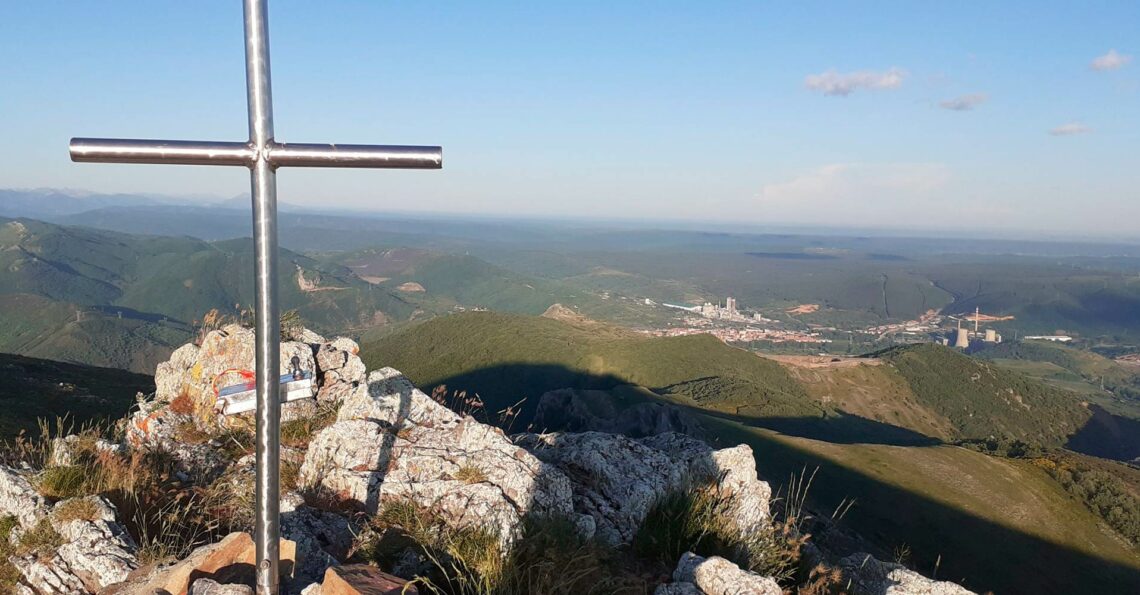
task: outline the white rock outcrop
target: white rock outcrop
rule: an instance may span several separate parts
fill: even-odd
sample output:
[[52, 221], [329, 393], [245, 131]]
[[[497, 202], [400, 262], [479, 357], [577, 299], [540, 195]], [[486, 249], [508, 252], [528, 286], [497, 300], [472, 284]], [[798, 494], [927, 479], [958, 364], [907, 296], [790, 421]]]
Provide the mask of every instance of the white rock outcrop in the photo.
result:
[[341, 405], [337, 422], [319, 432], [311, 442], [300, 472], [301, 485], [352, 503], [373, 514], [386, 502], [411, 499], [422, 506], [433, 508], [455, 527], [490, 526], [507, 542], [516, 532], [523, 517], [529, 514], [572, 514], [570, 483], [564, 475], [512, 443], [500, 430], [454, 413], [417, 389], [397, 370], [386, 368], [370, 373], [367, 384], [352, 392]]
[[657, 588], [654, 595], [782, 595], [783, 590], [774, 579], [744, 570], [726, 559], [715, 556], [705, 558], [689, 552], [683, 554], [672, 576], [674, 582]]
[[53, 526], [66, 542], [58, 548], [56, 555], [66, 563], [69, 569], [94, 591], [126, 579], [128, 574], [138, 567], [137, 546], [124, 528], [117, 521], [117, 512], [114, 506], [98, 495], [77, 500], [67, 500], [56, 505], [56, 512], [79, 505], [92, 514], [83, 518], [59, 518], [59, 513], [49, 516]]
[[14, 516], [23, 529], [28, 529], [36, 525], [48, 511], [44, 501], [25, 476], [11, 468], [0, 466], [0, 516]]
[[932, 580], [899, 564], [883, 562], [865, 553], [857, 553], [842, 559], [839, 564], [850, 581], [853, 595], [975, 595], [977, 594], [953, 582]]
[[47, 594], [65, 593], [72, 594], [96, 593], [106, 586], [126, 580], [129, 574], [138, 567], [137, 547], [125, 530], [117, 521], [115, 508], [102, 497], [90, 497], [61, 501], [47, 518], [63, 542], [55, 551], [38, 551], [11, 561], [21, 572], [26, 583], [40, 593]]
[[194, 581], [190, 587], [187, 595], [253, 595], [254, 591], [251, 587], [245, 585], [235, 584], [220, 584], [211, 579], [203, 578]]
[[339, 561], [347, 557], [360, 528], [341, 515], [296, 503], [292, 495], [286, 495], [281, 505], [281, 533], [283, 538], [295, 542], [297, 550], [298, 566], [294, 571], [294, 585], [307, 585], [320, 582], [327, 568], [339, 565]]
[[[232, 423], [248, 423], [237, 418], [223, 418], [214, 412], [217, 389], [249, 379], [255, 366], [255, 332], [236, 324], [205, 334], [200, 346], [188, 343], [174, 351], [169, 360], [158, 364], [155, 375], [156, 391], [153, 401], [141, 403], [140, 410], [131, 419], [127, 429], [128, 442], [133, 446], [156, 446], [169, 451], [178, 440], [173, 434], [179, 425], [190, 423], [209, 433]], [[303, 329], [296, 334], [303, 341], [285, 341], [281, 343], [280, 373], [285, 374], [297, 367], [314, 375], [312, 394], [317, 398], [292, 401], [282, 406], [282, 419], [286, 421], [314, 413], [319, 403], [338, 403], [365, 381], [366, 367], [360, 359], [358, 344], [341, 336], [328, 341], [316, 333]]]
[[598, 538], [612, 546], [630, 542], [653, 505], [668, 493], [694, 483], [711, 481], [723, 476], [722, 486], [733, 493], [737, 526], [743, 531], [750, 531], [767, 521], [771, 491], [768, 485], [758, 479], [749, 447], [744, 445], [716, 452], [702, 442], [680, 434], [668, 433], [635, 440], [624, 436], [597, 432], [579, 433], [527, 434], [515, 435], [515, 441], [540, 459], [556, 467], [571, 479], [574, 511], [594, 518]]

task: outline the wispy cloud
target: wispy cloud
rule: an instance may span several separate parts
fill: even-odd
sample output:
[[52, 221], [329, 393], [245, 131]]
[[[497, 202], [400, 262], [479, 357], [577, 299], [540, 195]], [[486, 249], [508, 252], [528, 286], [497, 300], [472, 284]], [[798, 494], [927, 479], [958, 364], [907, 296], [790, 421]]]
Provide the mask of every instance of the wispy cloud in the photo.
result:
[[908, 72], [895, 66], [882, 72], [868, 71], [859, 71], [847, 73], [839, 73], [833, 69], [819, 74], [808, 75], [805, 79], [805, 85], [809, 90], [817, 91], [829, 96], [846, 96], [861, 88], [868, 89], [892, 89], [900, 87]]
[[1055, 136], [1069, 136], [1082, 134], [1091, 132], [1091, 128], [1079, 122], [1071, 122], [1053, 128], [1049, 130], [1049, 134]]
[[1119, 53], [1114, 49], [1110, 49], [1106, 54], [1097, 57], [1092, 60], [1090, 64], [1090, 69], [1098, 71], [1106, 71], [1119, 69], [1131, 62], [1133, 56]]
[[945, 109], [956, 111], [969, 111], [980, 105], [988, 100], [988, 95], [984, 93], [977, 93], [973, 94], [969, 94], [946, 100], [940, 102], [939, 106]]

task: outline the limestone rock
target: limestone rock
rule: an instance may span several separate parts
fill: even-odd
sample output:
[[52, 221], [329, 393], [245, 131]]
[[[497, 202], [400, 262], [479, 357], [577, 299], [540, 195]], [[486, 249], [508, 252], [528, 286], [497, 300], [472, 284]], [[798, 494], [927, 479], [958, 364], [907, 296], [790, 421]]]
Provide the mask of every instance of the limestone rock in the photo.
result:
[[189, 590], [188, 595], [253, 595], [254, 591], [250, 586], [239, 584], [221, 584], [211, 579], [203, 578], [194, 581]]
[[66, 563], [56, 555], [44, 560], [35, 554], [32, 554], [18, 558], [14, 557], [9, 560], [21, 573], [25, 582], [38, 592], [42, 594], [84, 594], [89, 592], [84, 586], [81, 580], [67, 568]]
[[[92, 592], [114, 583], [126, 580], [131, 571], [138, 567], [137, 547], [123, 526], [117, 522], [115, 507], [100, 496], [90, 496], [85, 498], [68, 500], [58, 503], [49, 519], [64, 541], [56, 552], [56, 557], [64, 562], [68, 571], [77, 577]], [[66, 512], [80, 509], [84, 516], [80, 517]]]
[[[243, 381], [241, 371], [252, 371], [255, 366], [255, 332], [239, 325], [228, 325], [222, 329], [209, 332], [204, 338], [200, 347], [186, 344], [174, 352], [169, 360], [156, 368], [156, 389], [155, 400], [159, 403], [170, 404], [182, 412], [189, 412], [200, 429], [212, 429], [232, 421], [215, 415], [216, 389]], [[317, 370], [312, 348], [306, 343], [297, 341], [281, 342], [280, 374], [288, 373], [295, 358], [300, 369], [311, 372], [316, 376]], [[307, 406], [305, 400], [282, 405], [283, 418], [287, 418], [291, 409]], [[312, 394], [316, 394], [315, 382]]]
[[[714, 556], [707, 559], [688, 552], [683, 554], [673, 574], [674, 582], [682, 584], [687, 583], [692, 585], [698, 593], [706, 595], [782, 595], [783, 590], [774, 579], [744, 570], [726, 559]], [[686, 591], [671, 591], [682, 593]], [[659, 590], [656, 595], [661, 595]]]
[[328, 569], [320, 590], [320, 595], [416, 595], [418, 591], [415, 586], [400, 578], [385, 573], [374, 567], [361, 564], [355, 564]]
[[136, 449], [151, 448], [167, 451], [173, 450], [177, 445], [182, 443], [177, 434], [180, 428], [188, 424], [194, 424], [193, 419], [190, 415], [176, 412], [164, 404], [156, 401], [140, 403], [140, 408], [127, 419], [126, 440], [129, 446]]
[[854, 595], [977, 595], [953, 582], [932, 580], [901, 565], [879, 561], [867, 553], [857, 553], [842, 559], [839, 564], [851, 582], [851, 589]]
[[321, 335], [307, 328], [302, 328], [293, 334], [292, 340], [300, 341], [311, 345], [315, 345], [325, 343], [326, 339]]
[[159, 363], [156, 367], [155, 376], [156, 391], [155, 396], [158, 401], [168, 403], [175, 399], [182, 391], [185, 381], [185, 374], [195, 363], [198, 358], [200, 349], [192, 343], [187, 343], [175, 350], [167, 361]]
[[682, 489], [691, 483], [714, 480], [723, 476], [722, 485], [734, 495], [736, 523], [742, 531], [752, 531], [767, 521], [771, 491], [766, 483], [758, 480], [750, 450], [746, 445], [716, 452], [699, 440], [675, 433], [661, 434], [637, 440], [618, 435], [595, 432], [584, 433], [524, 434], [515, 437], [515, 441], [540, 459], [557, 467], [571, 479], [574, 510], [594, 518], [598, 537], [611, 545], [629, 543], [654, 503], [672, 490]]
[[360, 528], [341, 515], [305, 506], [296, 506], [289, 510], [283, 504], [281, 516], [281, 529], [283, 537], [296, 543], [299, 567], [294, 572], [294, 586], [311, 584], [319, 582], [328, 568], [338, 565], [338, 560], [346, 557]]
[[369, 375], [368, 384], [352, 392], [342, 405], [336, 423], [320, 432], [312, 441], [300, 472], [301, 485], [324, 491], [374, 514], [384, 502], [411, 498], [422, 506], [436, 508], [454, 527], [490, 526], [506, 541], [513, 536], [525, 514], [572, 513], [569, 482], [564, 475], [513, 444], [500, 430], [458, 415], [426, 396], [397, 371], [386, 367]]
[[338, 337], [333, 340], [318, 346], [316, 354], [316, 360], [322, 376], [320, 384], [326, 388], [338, 383], [345, 383], [354, 385], [366, 382], [367, 370], [359, 356], [359, 347], [356, 342], [344, 337]]
[[47, 513], [47, 509], [43, 499], [24, 476], [11, 468], [0, 466], [0, 515], [6, 516], [10, 515], [15, 517], [22, 528], [28, 529], [36, 525]]
[[654, 590], [654, 595], [702, 595], [702, 593], [696, 586], [691, 583], [685, 582], [679, 583], [669, 583], [660, 585]]
[[48, 457], [48, 466], [63, 466], [72, 465], [74, 458], [74, 451], [79, 439], [78, 435], [69, 435], [64, 437], [59, 437], [53, 438], [51, 442], [50, 453]]
[[721, 487], [728, 490], [733, 496], [733, 514], [736, 525], [743, 532], [751, 532], [766, 524], [770, 517], [771, 488], [767, 483], [759, 480], [754, 456], [750, 447], [744, 444], [714, 451], [704, 443], [684, 435], [673, 433], [664, 433], [638, 440], [643, 444], [664, 452], [677, 461], [684, 461], [689, 469], [691, 479], [704, 480], [718, 479]]
[[544, 461], [557, 467], [573, 480], [573, 505], [576, 512], [587, 514], [595, 519], [597, 536], [605, 542], [613, 545], [630, 542], [640, 524], [656, 501], [673, 487], [680, 486], [685, 476], [685, 465], [678, 465], [665, 453], [623, 436], [594, 432], [576, 434], [523, 435], [516, 437], [516, 442]]
[[220, 541], [197, 548], [186, 558], [169, 566], [155, 569], [141, 576], [131, 576], [126, 582], [117, 584], [106, 591], [107, 595], [149, 594], [157, 592], [175, 595], [184, 595], [188, 592], [193, 574], [209, 576], [224, 568], [230, 567], [238, 563], [246, 551], [251, 551], [254, 546], [252, 538], [247, 533], [231, 533]]

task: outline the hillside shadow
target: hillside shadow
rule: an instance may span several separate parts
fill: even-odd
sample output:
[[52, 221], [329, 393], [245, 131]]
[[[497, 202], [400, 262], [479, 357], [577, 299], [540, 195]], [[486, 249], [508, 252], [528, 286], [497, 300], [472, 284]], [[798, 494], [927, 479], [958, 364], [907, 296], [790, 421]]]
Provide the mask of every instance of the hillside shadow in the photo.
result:
[[1065, 447], [1076, 452], [1103, 458], [1125, 461], [1132, 461], [1140, 457], [1140, 420], [1115, 415], [1098, 405], [1093, 404], [1089, 406], [1093, 415], [1081, 430], [1069, 438]]
[[[567, 388], [579, 390], [608, 390], [630, 384], [628, 380], [612, 374], [591, 374], [554, 364], [506, 364], [463, 373], [435, 382], [426, 383], [422, 388], [429, 393], [435, 386], [445, 385], [451, 390], [462, 390], [480, 395], [486, 404], [487, 411], [496, 412], [525, 398], [516, 428], [525, 428], [533, 418], [541, 396], [547, 392]], [[905, 428], [843, 412], [834, 412], [818, 417], [765, 417], [711, 410], [660, 396], [643, 401], [673, 407], [688, 414], [710, 415], [752, 426], [770, 429], [789, 435], [842, 444], [879, 444], [901, 446], [929, 446], [941, 444], [939, 440]], [[659, 396], [663, 388], [650, 388]]]
[[976, 592], [1050, 594], [1140, 592], [1140, 564], [1128, 566], [998, 524], [947, 504], [888, 483], [882, 477], [832, 462], [826, 458], [791, 445], [777, 437], [760, 435], [724, 424], [715, 432], [721, 439], [720, 447], [746, 442], [754, 449], [760, 475], [774, 485], [783, 484], [790, 475], [819, 468], [808, 497], [809, 507], [828, 515], [845, 501], [857, 501], [840, 522], [888, 552], [905, 545], [910, 551], [910, 566], [925, 575], [957, 582]]
[[739, 422], [745, 425], [773, 430], [782, 434], [838, 444], [877, 444], [895, 446], [933, 446], [942, 444], [941, 440], [901, 427], [843, 412], [832, 413], [820, 418], [796, 417], [753, 418], [706, 411], [702, 411], [704, 414]]
[[[911, 552], [911, 566], [926, 575], [936, 574], [937, 579], [956, 581], [977, 592], [1051, 594], [1140, 592], [1140, 564], [1130, 565], [1097, 556], [1002, 525], [891, 483], [889, 469], [871, 460], [866, 470], [851, 468], [792, 445], [772, 432], [841, 444], [852, 444], [871, 434], [906, 447], [933, 445], [930, 439], [890, 425], [846, 415], [817, 419], [791, 418], [759, 418], [705, 411], [693, 406], [681, 408], [700, 419], [716, 448], [743, 443], [753, 447], [760, 475], [776, 487], [786, 483], [786, 478], [807, 469], [819, 469], [809, 494], [810, 509], [829, 513], [853, 498], [858, 504], [840, 521], [885, 552], [904, 546]], [[472, 371], [422, 385], [426, 391], [439, 384], [480, 394], [489, 409], [505, 407], [526, 396], [525, 419], [529, 420], [542, 393], [561, 388], [610, 389], [628, 382], [613, 375], [584, 374], [561, 366], [513, 364]], [[654, 402], [676, 405], [663, 399]]]

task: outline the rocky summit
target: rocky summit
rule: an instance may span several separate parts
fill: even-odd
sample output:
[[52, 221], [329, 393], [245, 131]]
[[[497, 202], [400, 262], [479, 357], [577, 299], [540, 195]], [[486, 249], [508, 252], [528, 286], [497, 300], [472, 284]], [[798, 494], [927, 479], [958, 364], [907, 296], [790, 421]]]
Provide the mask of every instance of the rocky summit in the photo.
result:
[[[471, 409], [449, 407], [448, 399], [423, 393], [396, 369], [365, 370], [354, 341], [302, 332], [282, 345], [283, 374], [298, 365], [314, 375], [310, 395], [285, 405], [282, 429], [282, 582], [285, 593], [322, 594], [400, 592], [526, 593], [539, 575], [589, 585], [588, 591], [718, 595], [782, 593], [796, 572], [795, 560], [829, 570], [831, 592], [861, 595], [969, 594], [960, 585], [933, 582], [912, 571], [861, 553], [811, 551], [799, 558], [806, 535], [785, 541], [791, 523], [772, 514], [772, 488], [757, 477], [757, 464], [748, 445], [718, 449], [680, 432], [623, 434], [593, 431], [508, 435]], [[155, 371], [155, 394], [140, 400], [137, 411], [115, 427], [45, 438], [43, 450], [0, 468], [0, 515], [7, 519], [7, 570], [11, 591], [23, 594], [251, 594], [253, 458], [250, 454], [251, 413], [222, 416], [216, 406], [219, 385], [253, 367], [253, 332], [237, 325], [211, 331], [199, 343], [182, 346]], [[760, 544], [785, 544], [791, 563], [775, 566], [776, 550], [755, 549]], [[569, 531], [544, 542], [535, 527], [558, 525]], [[697, 497], [678, 500], [677, 494], [714, 494], [713, 507]], [[575, 573], [626, 572], [616, 579]], [[471, 576], [482, 578], [484, 590], [471, 590]], [[565, 556], [542, 549], [573, 546]], [[677, 501], [702, 512], [667, 507]]]

